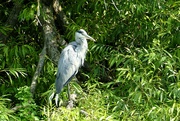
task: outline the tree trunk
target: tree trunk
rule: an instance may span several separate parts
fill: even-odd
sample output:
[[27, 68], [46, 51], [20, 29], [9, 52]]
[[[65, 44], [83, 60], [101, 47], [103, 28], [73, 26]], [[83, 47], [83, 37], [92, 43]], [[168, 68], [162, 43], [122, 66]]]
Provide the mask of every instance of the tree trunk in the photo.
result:
[[65, 25], [66, 26], [67, 26], [69, 22], [68, 21], [66, 16], [62, 10], [62, 6], [60, 5], [59, 0], [53, 0], [53, 4], [54, 12], [56, 16], [57, 17], [54, 17], [56, 25], [56, 27], [60, 29], [60, 33], [63, 34], [65, 33], [66, 29]]
[[42, 18], [40, 19], [42, 23], [43, 30], [44, 36], [44, 47], [39, 57], [40, 57], [39, 60], [37, 68], [32, 80], [31, 87], [31, 91], [34, 96], [36, 87], [37, 83], [37, 80], [38, 76], [39, 76], [44, 64], [45, 55], [47, 54], [48, 56], [52, 61], [56, 66], [57, 64], [59, 59], [60, 53], [59, 46], [59, 42], [62, 45], [67, 43], [61, 38], [59, 33], [57, 32], [56, 27], [54, 22], [53, 13], [53, 9], [51, 5], [50, 6], [46, 6], [46, 5], [42, 3], [42, 12], [40, 17]]

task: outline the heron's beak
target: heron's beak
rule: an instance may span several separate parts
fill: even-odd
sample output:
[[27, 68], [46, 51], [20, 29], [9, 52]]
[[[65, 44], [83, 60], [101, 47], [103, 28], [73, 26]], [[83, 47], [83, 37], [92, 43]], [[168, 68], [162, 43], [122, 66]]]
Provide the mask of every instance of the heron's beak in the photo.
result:
[[85, 39], [89, 39], [94, 41], [97, 41], [88, 35], [83, 35], [87, 38]]

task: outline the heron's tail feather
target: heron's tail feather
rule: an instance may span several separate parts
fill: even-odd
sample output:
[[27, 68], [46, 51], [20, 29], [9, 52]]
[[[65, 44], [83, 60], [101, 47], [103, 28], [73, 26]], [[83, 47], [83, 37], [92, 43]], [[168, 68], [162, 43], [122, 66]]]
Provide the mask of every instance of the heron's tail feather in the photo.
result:
[[57, 93], [53, 92], [49, 98], [50, 105], [52, 105], [52, 100], [55, 96], [55, 103], [58, 108], [58, 101], [59, 95]]
[[54, 91], [49, 98], [49, 102], [52, 107], [52, 100], [54, 97], [54, 93], [55, 95]]
[[54, 97], [54, 93], [55, 95], [54, 91], [49, 98], [49, 102], [50, 100], [51, 102]]
[[58, 100], [59, 96], [60, 95], [56, 94], [55, 99], [56, 106], [58, 107]]

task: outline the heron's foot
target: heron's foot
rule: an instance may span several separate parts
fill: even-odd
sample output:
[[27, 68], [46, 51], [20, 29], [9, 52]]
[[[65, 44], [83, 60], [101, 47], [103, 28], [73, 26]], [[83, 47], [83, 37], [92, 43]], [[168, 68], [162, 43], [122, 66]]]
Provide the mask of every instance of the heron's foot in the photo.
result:
[[69, 100], [71, 101], [68, 101], [67, 109], [72, 109], [74, 107], [74, 103], [73, 100]]
[[67, 105], [67, 109], [72, 109], [73, 108], [75, 104], [74, 103], [76, 102], [77, 94], [72, 94], [71, 93], [70, 98]]
[[70, 99], [68, 99], [76, 102], [77, 94], [71, 94], [70, 97]]

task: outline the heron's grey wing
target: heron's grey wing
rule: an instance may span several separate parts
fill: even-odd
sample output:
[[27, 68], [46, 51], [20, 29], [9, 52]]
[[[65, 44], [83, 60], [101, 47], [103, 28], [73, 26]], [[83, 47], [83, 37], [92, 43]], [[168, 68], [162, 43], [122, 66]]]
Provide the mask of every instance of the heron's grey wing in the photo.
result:
[[81, 62], [81, 58], [78, 57], [78, 52], [76, 51], [76, 47], [78, 46], [72, 45], [68, 45], [62, 52], [60, 56], [60, 58], [58, 64], [58, 70], [55, 84], [56, 88], [56, 92], [57, 94], [61, 92], [62, 88], [67, 84], [78, 71], [79, 66], [80, 68]]

